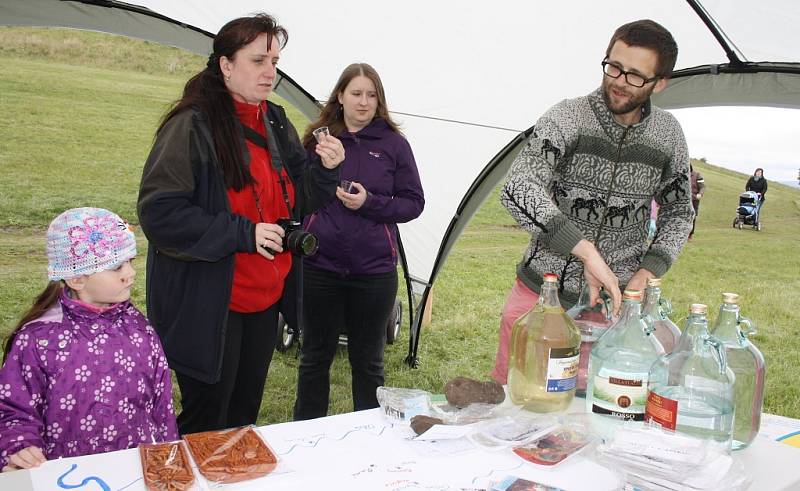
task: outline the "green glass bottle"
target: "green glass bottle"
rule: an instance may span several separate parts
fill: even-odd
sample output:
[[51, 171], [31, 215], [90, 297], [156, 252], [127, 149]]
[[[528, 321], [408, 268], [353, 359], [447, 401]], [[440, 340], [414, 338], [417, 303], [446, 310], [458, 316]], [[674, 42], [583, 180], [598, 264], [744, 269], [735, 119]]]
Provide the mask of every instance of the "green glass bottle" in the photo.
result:
[[578, 329], [561, 307], [558, 297], [557, 275], [545, 274], [538, 303], [527, 313], [518, 319], [512, 327], [511, 344], [508, 378], [508, 392], [512, 402], [534, 412], [549, 412], [563, 410], [569, 406], [574, 396], [578, 369], [580, 337]]
[[652, 365], [648, 378], [648, 396], [646, 410], [646, 420], [659, 423], [662, 427], [718, 443], [723, 450], [730, 451], [733, 416], [733, 374], [727, 367], [724, 345], [709, 334], [707, 320], [707, 305], [692, 303], [689, 316], [678, 344], [672, 353], [663, 355]]
[[649, 370], [654, 361], [665, 351], [653, 334], [652, 320], [642, 312], [642, 291], [625, 290], [619, 318], [593, 346], [589, 360], [589, 370], [586, 397], [587, 412], [611, 416], [623, 420], [643, 421], [647, 396], [647, 383]]
[[594, 344], [607, 330], [612, 325], [610, 299], [602, 289], [600, 293], [602, 302], [590, 306], [590, 294], [588, 284], [584, 283], [577, 303], [566, 312], [573, 320], [581, 333], [580, 356], [576, 391], [575, 395], [579, 397], [585, 397], [587, 385], [588, 365], [590, 354]]
[[654, 334], [661, 344], [667, 354], [672, 351], [681, 335], [681, 332], [678, 328], [668, 317], [672, 312], [672, 307], [670, 302], [661, 295], [661, 278], [651, 278], [647, 280], [643, 310], [645, 314], [650, 316], [653, 322]]
[[756, 332], [755, 325], [748, 319], [740, 315], [738, 303], [739, 296], [734, 293], [723, 293], [723, 302], [720, 307], [719, 313], [711, 333], [724, 344], [728, 367], [735, 373], [734, 392], [734, 413], [732, 446], [734, 450], [744, 448], [752, 442], [760, 428], [765, 382], [765, 360], [763, 355], [748, 338]]

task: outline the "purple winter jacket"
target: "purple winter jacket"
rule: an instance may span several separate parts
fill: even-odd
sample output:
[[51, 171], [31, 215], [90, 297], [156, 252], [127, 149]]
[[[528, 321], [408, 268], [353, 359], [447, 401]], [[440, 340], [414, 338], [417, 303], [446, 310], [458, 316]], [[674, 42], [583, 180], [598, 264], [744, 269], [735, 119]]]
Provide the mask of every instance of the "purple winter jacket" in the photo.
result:
[[[305, 229], [315, 234], [319, 240], [319, 249], [315, 255], [304, 259], [305, 264], [344, 275], [385, 273], [395, 270], [397, 265], [397, 223], [407, 222], [419, 216], [424, 209], [424, 196], [412, 150], [407, 140], [400, 134], [392, 130], [383, 118], [376, 118], [366, 127], [354, 134], [345, 132], [338, 136], [345, 148], [345, 159], [339, 166], [341, 179], [361, 183], [369, 194], [362, 207], [355, 211], [347, 209], [338, 198], [334, 198], [304, 221]], [[312, 149], [308, 153], [310, 159], [319, 158]]]
[[48, 459], [85, 455], [131, 448], [142, 442], [169, 441], [179, 439], [173, 408], [170, 373], [158, 336], [142, 314], [127, 300], [99, 313], [72, 299], [63, 291], [60, 300], [41, 317], [28, 323], [17, 333], [12, 347], [0, 372], [0, 468], [6, 465], [9, 456], [28, 446], [39, 446]]

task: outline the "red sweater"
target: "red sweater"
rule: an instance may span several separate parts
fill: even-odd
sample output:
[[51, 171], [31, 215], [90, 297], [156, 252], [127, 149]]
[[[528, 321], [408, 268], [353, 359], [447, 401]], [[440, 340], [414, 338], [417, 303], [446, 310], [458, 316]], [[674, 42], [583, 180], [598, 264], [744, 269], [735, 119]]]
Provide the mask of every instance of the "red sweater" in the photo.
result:
[[[250, 313], [264, 310], [277, 302], [282, 295], [284, 281], [291, 267], [291, 254], [285, 251], [276, 255], [274, 260], [269, 260], [257, 253], [236, 253], [233, 284], [229, 309], [236, 312]], [[238, 192], [229, 187], [227, 191], [232, 213], [244, 216], [256, 223], [262, 222], [273, 223], [279, 218], [289, 217], [289, 212], [283, 199], [278, 174], [272, 166], [270, 156], [266, 149], [246, 140], [247, 147], [250, 154], [250, 172], [256, 182]], [[263, 116], [266, 112], [266, 101], [257, 106], [245, 103], [234, 101], [238, 116], [241, 122], [266, 136]], [[283, 174], [291, 204], [294, 205], [294, 189], [284, 169]], [[255, 198], [258, 194], [261, 209], [260, 214]]]

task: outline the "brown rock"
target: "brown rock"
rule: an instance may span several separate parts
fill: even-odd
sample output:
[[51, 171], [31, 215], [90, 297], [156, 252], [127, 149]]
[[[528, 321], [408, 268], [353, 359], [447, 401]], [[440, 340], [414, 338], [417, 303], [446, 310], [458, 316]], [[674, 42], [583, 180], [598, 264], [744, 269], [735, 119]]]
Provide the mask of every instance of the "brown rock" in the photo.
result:
[[418, 435], [422, 434], [435, 424], [443, 424], [443, 420], [436, 418], [424, 415], [418, 415], [411, 418], [410, 423], [412, 430]]
[[505, 395], [502, 385], [494, 381], [481, 382], [476, 380], [464, 377], [458, 377], [445, 384], [444, 391], [448, 403], [459, 408], [463, 408], [473, 403], [481, 403], [498, 404], [504, 401]]

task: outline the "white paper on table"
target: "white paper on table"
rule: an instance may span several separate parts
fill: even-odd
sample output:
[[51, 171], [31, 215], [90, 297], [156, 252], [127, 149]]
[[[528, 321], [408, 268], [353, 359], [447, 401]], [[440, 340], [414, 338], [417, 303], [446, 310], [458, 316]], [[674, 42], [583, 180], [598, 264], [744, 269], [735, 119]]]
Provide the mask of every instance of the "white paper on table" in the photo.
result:
[[475, 428], [471, 425], [451, 425], [437, 424], [432, 426], [427, 430], [413, 439], [416, 440], [445, 440], [462, 438], [470, 434]]
[[78, 457], [56, 459], [48, 461], [30, 472], [33, 489], [37, 491], [68, 489], [104, 489], [132, 491], [146, 491], [138, 450], [134, 448], [121, 451]]
[[765, 436], [771, 440], [779, 441], [795, 435], [800, 434], [800, 420], [777, 415], [769, 414], [762, 414], [759, 436]]

